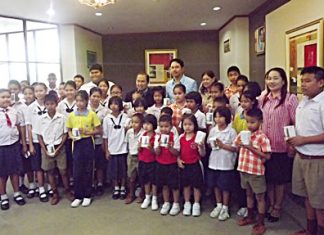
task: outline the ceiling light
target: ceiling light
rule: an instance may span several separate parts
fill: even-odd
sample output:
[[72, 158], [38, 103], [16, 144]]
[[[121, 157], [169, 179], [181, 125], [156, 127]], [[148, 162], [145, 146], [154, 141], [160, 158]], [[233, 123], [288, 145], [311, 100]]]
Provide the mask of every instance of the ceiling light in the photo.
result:
[[97, 16], [101, 16], [104, 15], [100, 12], [96, 12], [95, 15]]
[[103, 7], [109, 4], [115, 4], [116, 2], [116, 0], [79, 0], [80, 3], [83, 4], [87, 5], [96, 9]]
[[203, 22], [199, 25], [204, 26], [208, 25], [206, 24], [208, 23]]
[[217, 11], [221, 9], [221, 7], [217, 6], [212, 9], [215, 11]]

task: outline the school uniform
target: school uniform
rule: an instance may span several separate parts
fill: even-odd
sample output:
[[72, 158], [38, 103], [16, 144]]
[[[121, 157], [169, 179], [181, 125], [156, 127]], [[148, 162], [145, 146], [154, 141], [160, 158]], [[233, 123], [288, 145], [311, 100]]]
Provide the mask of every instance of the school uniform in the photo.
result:
[[13, 108], [10, 107], [6, 108], [0, 108], [0, 177], [7, 177], [11, 175], [19, 174], [19, 161], [17, 156], [20, 156], [19, 147], [19, 134], [17, 126], [23, 121], [23, 117], [16, 112]]
[[[73, 142], [73, 173], [74, 183], [75, 199], [91, 198], [92, 174], [94, 157], [95, 151], [94, 144], [94, 140], [92, 136], [81, 134], [81, 139]], [[93, 130], [97, 127], [101, 125], [101, 123], [96, 113], [91, 110], [86, 110], [82, 112], [78, 110], [74, 112], [70, 113], [66, 122], [66, 127], [71, 129], [75, 128]]]
[[[231, 152], [227, 150], [216, 147], [212, 147], [209, 159], [208, 168], [208, 185], [212, 188], [216, 187], [222, 190], [229, 191], [234, 190], [235, 174], [235, 165], [237, 156], [236, 153]], [[223, 130], [219, 130], [217, 125], [211, 129], [208, 137], [207, 143], [213, 146], [216, 139], [220, 140], [225, 144], [232, 145], [237, 135], [235, 130], [229, 125]]]
[[[294, 162], [293, 168], [292, 187], [293, 193], [303, 197], [307, 197], [312, 207], [318, 209], [324, 209], [324, 189], [323, 185], [324, 179], [324, 143], [318, 143], [316, 144], [307, 144], [295, 147], [297, 152]], [[324, 133], [324, 91], [323, 91], [311, 99], [304, 97], [299, 104], [296, 111], [296, 131], [298, 136], [310, 136], [319, 135]]]
[[206, 118], [205, 114], [198, 109], [195, 113], [194, 116], [196, 117], [199, 129], [204, 129], [208, 128], [206, 126]]
[[155, 104], [153, 105], [147, 109], [146, 113], [154, 115], [157, 119], [158, 120], [160, 116], [161, 111], [164, 106], [158, 107], [157, 108]]
[[[167, 147], [161, 147], [160, 144], [161, 135], [157, 134], [155, 138], [154, 148], [156, 148], [160, 146], [161, 151], [159, 155], [156, 155], [156, 162], [157, 160], [156, 169], [156, 182], [159, 187], [166, 186], [170, 187], [172, 189], [178, 189], [179, 187], [179, 172], [177, 162], [177, 156], [174, 156]], [[172, 131], [169, 134], [169, 142], [173, 142], [173, 148], [179, 151], [180, 149], [180, 145], [179, 138], [176, 138]]]
[[[43, 138], [43, 141], [46, 147], [49, 145], [54, 145], [54, 149], [56, 150], [63, 140], [63, 137], [68, 131], [65, 125], [66, 121], [65, 117], [61, 114], [56, 112], [52, 119], [48, 114], [48, 113], [43, 115], [40, 119], [36, 126], [35, 125], [32, 131]], [[60, 170], [66, 170], [67, 164], [65, 150], [66, 149], [62, 148], [59, 154], [55, 157], [48, 157], [44, 151], [42, 151], [42, 169], [45, 171], [53, 170], [57, 167]]]
[[[37, 100], [36, 100], [31, 104], [29, 105], [26, 111], [25, 122], [26, 126], [31, 126], [32, 129], [36, 126], [40, 119], [42, 115], [46, 114], [47, 112], [46, 107], [39, 104]], [[41, 149], [40, 145], [38, 141], [38, 138], [36, 133], [32, 132], [32, 139], [33, 145], [35, 149], [35, 155], [30, 157], [31, 161], [31, 165], [32, 171], [41, 171]]]
[[125, 139], [126, 142], [128, 147], [127, 167], [127, 176], [130, 177], [134, 174], [136, 174], [138, 170], [138, 149], [141, 135], [145, 132], [144, 131], [142, 128], [138, 133], [135, 134], [134, 129], [132, 128], [127, 131]]
[[180, 159], [185, 162], [183, 163], [185, 167], [182, 170], [180, 167], [180, 181], [182, 186], [184, 187], [191, 186], [195, 188], [201, 188], [203, 184], [203, 173], [200, 162], [200, 158], [201, 158], [199, 153], [197, 144], [195, 142], [196, 134], [194, 135], [189, 139], [188, 140], [185, 133], [181, 135], [180, 136]]
[[[138, 159], [139, 161], [138, 166], [139, 178], [141, 185], [145, 185], [146, 183], [150, 183], [155, 184], [156, 180], [155, 181], [156, 175], [155, 169], [156, 167], [156, 157], [154, 151], [153, 153], [147, 148], [142, 147], [139, 152], [138, 155]], [[149, 140], [149, 144], [154, 147], [155, 137], [155, 133], [153, 133]], [[147, 132], [143, 132], [142, 136], [147, 136]]]
[[103, 139], [106, 139], [108, 142], [108, 149], [110, 153], [111, 157], [109, 164], [112, 180], [120, 180], [126, 178], [127, 170], [127, 144], [125, 140], [126, 129], [129, 124], [130, 120], [125, 113], [122, 112], [116, 117], [109, 113], [104, 119], [103, 124]]

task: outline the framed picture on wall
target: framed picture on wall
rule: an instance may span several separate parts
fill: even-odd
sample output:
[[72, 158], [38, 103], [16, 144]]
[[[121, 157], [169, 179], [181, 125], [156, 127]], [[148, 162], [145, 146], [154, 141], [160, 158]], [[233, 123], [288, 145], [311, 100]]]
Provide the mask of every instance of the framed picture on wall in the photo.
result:
[[87, 50], [87, 66], [89, 69], [92, 65], [97, 63], [97, 54], [96, 52]]
[[301, 88], [301, 78], [300, 74], [301, 70], [305, 67], [312, 66], [323, 66], [323, 19], [319, 19], [286, 32], [286, 70], [289, 76], [289, 88], [290, 92], [296, 94], [300, 97], [302, 93]]
[[224, 53], [226, 53], [230, 52], [231, 48], [230, 43], [230, 39], [226, 39], [228, 40], [225, 40], [223, 44], [224, 44]]
[[145, 51], [145, 70], [148, 75], [149, 75], [150, 79], [150, 84], [157, 85], [157, 84], [161, 85], [165, 85], [166, 82], [170, 79], [171, 79], [171, 75], [169, 71], [169, 64], [171, 60], [177, 57], [177, 50], [175, 49], [148, 49], [146, 50]]
[[254, 35], [255, 33], [255, 51], [257, 55], [260, 55], [265, 53], [265, 28], [266, 27], [262, 26], [256, 29]]

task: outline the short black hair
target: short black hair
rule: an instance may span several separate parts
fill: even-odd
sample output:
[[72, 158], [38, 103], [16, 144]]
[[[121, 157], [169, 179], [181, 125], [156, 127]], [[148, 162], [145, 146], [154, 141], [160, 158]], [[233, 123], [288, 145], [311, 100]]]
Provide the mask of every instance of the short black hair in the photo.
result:
[[162, 116], [161, 115], [159, 119], [159, 123], [162, 122], [166, 122], [170, 123], [171, 127], [172, 125], [172, 117], [168, 115], [163, 115]]
[[46, 95], [44, 99], [44, 103], [46, 104], [46, 102], [53, 102], [57, 104], [58, 104], [58, 97], [55, 91], [54, 90], [55, 94], [54, 93], [50, 93]]
[[306, 67], [302, 69], [301, 74], [302, 75], [307, 74], [305, 73], [314, 74], [317, 81], [322, 80], [324, 79], [324, 69], [322, 67], [314, 66], [309, 66], [311, 67]]
[[14, 85], [18, 86], [19, 89], [21, 89], [21, 84], [16, 80], [10, 80], [8, 83], [8, 88], [10, 85]]
[[117, 96], [114, 96], [110, 98], [108, 104], [109, 109], [112, 103], [113, 105], [113, 103], [118, 105], [120, 113], [123, 109], [123, 102], [121, 98]]
[[225, 104], [223, 105], [229, 104], [229, 99], [224, 95], [225, 96], [215, 97], [213, 101], [213, 102], [217, 102]]
[[73, 77], [75, 78], [79, 78], [83, 81], [81, 82], [84, 82], [84, 77], [80, 74], [78, 74]]
[[220, 116], [225, 118], [225, 121], [227, 125], [231, 123], [232, 118], [230, 109], [226, 107], [218, 107], [214, 112], [214, 117], [215, 119], [217, 112], [219, 115]]
[[133, 117], [137, 117], [140, 121], [141, 124], [145, 123], [144, 122], [144, 115], [141, 113], [135, 113], [132, 115], [132, 119]]
[[239, 75], [236, 81], [242, 80], [243, 81], [246, 83], [250, 82], [249, 81], [248, 77], [244, 75]]
[[155, 92], [157, 92], [161, 94], [163, 99], [164, 97], [165, 99], [165, 89], [161, 86], [156, 86], [152, 88], [152, 94], [154, 95]]
[[217, 87], [222, 93], [224, 90], [224, 84], [220, 82], [216, 81], [212, 83], [210, 87]]
[[79, 97], [87, 102], [89, 101], [89, 96], [87, 92], [83, 90], [79, 90], [76, 95], [76, 97]]
[[185, 97], [185, 99], [187, 99], [194, 100], [195, 102], [198, 107], [201, 106], [202, 102], [202, 98], [200, 93], [195, 91], [193, 91], [188, 93], [187, 93]]
[[185, 119], [189, 119], [194, 125], [194, 132], [196, 132], [200, 129], [199, 128], [198, 124], [197, 119], [194, 114], [184, 114], [182, 118], [181, 127], [182, 130], [184, 130], [183, 125]]
[[99, 70], [102, 74], [103, 70], [102, 65], [98, 64], [95, 64], [91, 65], [91, 66], [89, 70], [91, 72], [93, 70]]
[[24, 94], [25, 90], [29, 89], [32, 90], [33, 94], [34, 92], [34, 87], [32, 86], [27, 86], [23, 89], [22, 93], [23, 92]]
[[119, 84], [114, 84], [111, 88], [112, 91], [114, 88], [118, 88], [119, 90], [123, 91], [122, 85], [121, 87]]
[[102, 92], [101, 89], [98, 88], [98, 87], [94, 87], [90, 89], [90, 97], [93, 93], [97, 92], [101, 95], [99, 96], [102, 96]]
[[227, 74], [229, 74], [231, 72], [238, 72], [236, 73], [240, 74], [240, 69], [236, 66], [230, 66], [227, 70]]
[[144, 75], [146, 78], [147, 83], [151, 82], [150, 81], [150, 78], [148, 74], [142, 71], [138, 73], [137, 76], [140, 75]]
[[133, 105], [135, 109], [137, 107], [143, 106], [145, 110], [149, 107], [148, 106], [146, 100], [143, 98], [139, 98], [135, 100]]
[[244, 91], [240, 97], [239, 100], [241, 101], [242, 96], [244, 96], [245, 97], [253, 102], [254, 102], [252, 109], [255, 108], [259, 107], [258, 106], [258, 100], [256, 98], [255, 94], [251, 91], [247, 90], [249, 91]]
[[76, 83], [74, 81], [70, 80], [66, 82], [64, 86], [65, 89], [67, 86], [70, 86], [74, 88], [75, 90], [76, 88]]
[[173, 114], [173, 110], [169, 107], [164, 107], [161, 109], [161, 113], [168, 114], [166, 115], [172, 116]]
[[29, 86], [30, 84], [31, 83], [27, 80], [24, 80], [20, 81], [20, 84], [25, 83]]
[[245, 91], [249, 91], [253, 93], [255, 97], [256, 97], [260, 96], [262, 91], [260, 86], [257, 82], [253, 81], [249, 81], [246, 85], [244, 89]]
[[258, 119], [260, 121], [264, 120], [263, 119], [263, 114], [261, 110], [262, 109], [256, 108], [252, 108], [254, 109], [249, 110], [246, 112], [246, 116], [252, 117]]
[[104, 82], [107, 86], [109, 88], [110, 87], [109, 84], [108, 80], [104, 79], [100, 79], [102, 80], [99, 80], [98, 85], [98, 87], [100, 83]]
[[153, 128], [154, 131], [157, 127], [157, 120], [155, 116], [151, 114], [147, 114], [144, 118], [144, 123], [148, 123], [152, 124]]
[[184, 94], [185, 92], [186, 94], [186, 88], [183, 84], [179, 83], [180, 84], [176, 84], [173, 89], [173, 93], [175, 89], [178, 88], [182, 90]]
[[181, 67], [184, 67], [184, 61], [178, 58], [175, 58], [171, 60], [169, 64], [169, 68], [173, 62], [175, 62], [179, 64], [180, 64]]

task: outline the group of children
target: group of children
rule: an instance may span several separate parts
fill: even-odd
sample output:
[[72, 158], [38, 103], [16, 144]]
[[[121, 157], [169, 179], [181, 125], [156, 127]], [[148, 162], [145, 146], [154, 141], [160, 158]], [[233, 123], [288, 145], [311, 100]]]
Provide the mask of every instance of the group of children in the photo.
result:
[[[140, 92], [133, 92], [131, 105], [122, 101], [122, 86], [116, 85], [112, 86], [108, 97], [109, 83], [103, 79], [89, 92], [78, 90], [74, 81], [67, 81], [64, 85], [65, 98], [60, 100], [54, 92], [48, 92], [45, 84], [39, 82], [22, 90], [18, 81], [10, 81], [7, 89], [0, 89], [0, 180], [1, 210], [9, 209], [9, 201], [6, 191], [6, 183], [9, 176], [13, 187], [15, 202], [19, 205], [25, 204], [25, 200], [20, 193], [26, 175], [30, 186], [25, 190], [28, 198], [38, 195], [40, 201], [46, 202], [50, 199], [52, 206], [61, 201], [57, 186], [57, 175], [59, 174], [63, 184], [66, 197], [71, 201], [71, 207], [90, 206], [94, 183], [97, 194], [103, 195], [105, 178], [108, 177], [113, 187], [112, 198], [125, 200], [126, 205], [136, 200], [144, 210], [149, 207], [153, 210], [159, 210], [158, 197], [161, 191], [163, 201], [160, 211], [162, 215], [177, 215], [180, 211], [180, 194], [184, 195], [183, 216], [198, 216], [202, 213], [200, 204], [203, 188], [210, 188], [215, 196], [216, 206], [210, 213], [211, 217], [224, 221], [230, 217], [229, 209], [231, 194], [240, 185], [245, 190], [247, 211], [242, 212], [241, 226], [254, 223], [254, 203], [257, 202], [258, 218], [253, 229], [253, 234], [263, 234], [265, 230], [264, 221], [266, 210], [265, 195], [266, 191], [265, 172], [265, 161], [270, 158], [271, 148], [269, 139], [260, 129], [263, 118], [262, 112], [258, 107], [257, 97], [261, 95], [261, 90], [258, 84], [237, 73], [234, 79], [237, 93], [231, 94], [231, 89], [225, 89], [223, 84], [215, 81], [208, 85], [208, 98], [204, 97], [203, 90], [206, 84], [202, 84], [201, 92], [186, 92], [186, 87], [180, 83], [173, 87], [174, 103], [170, 104], [162, 87], [153, 87], [154, 106], [148, 107]], [[144, 196], [135, 197], [136, 186], [139, 181]], [[46, 173], [49, 185], [45, 187], [44, 173]], [[235, 67], [227, 73], [237, 72]], [[73, 178], [73, 194], [70, 187]], [[18, 98], [22, 92], [24, 98]]]

